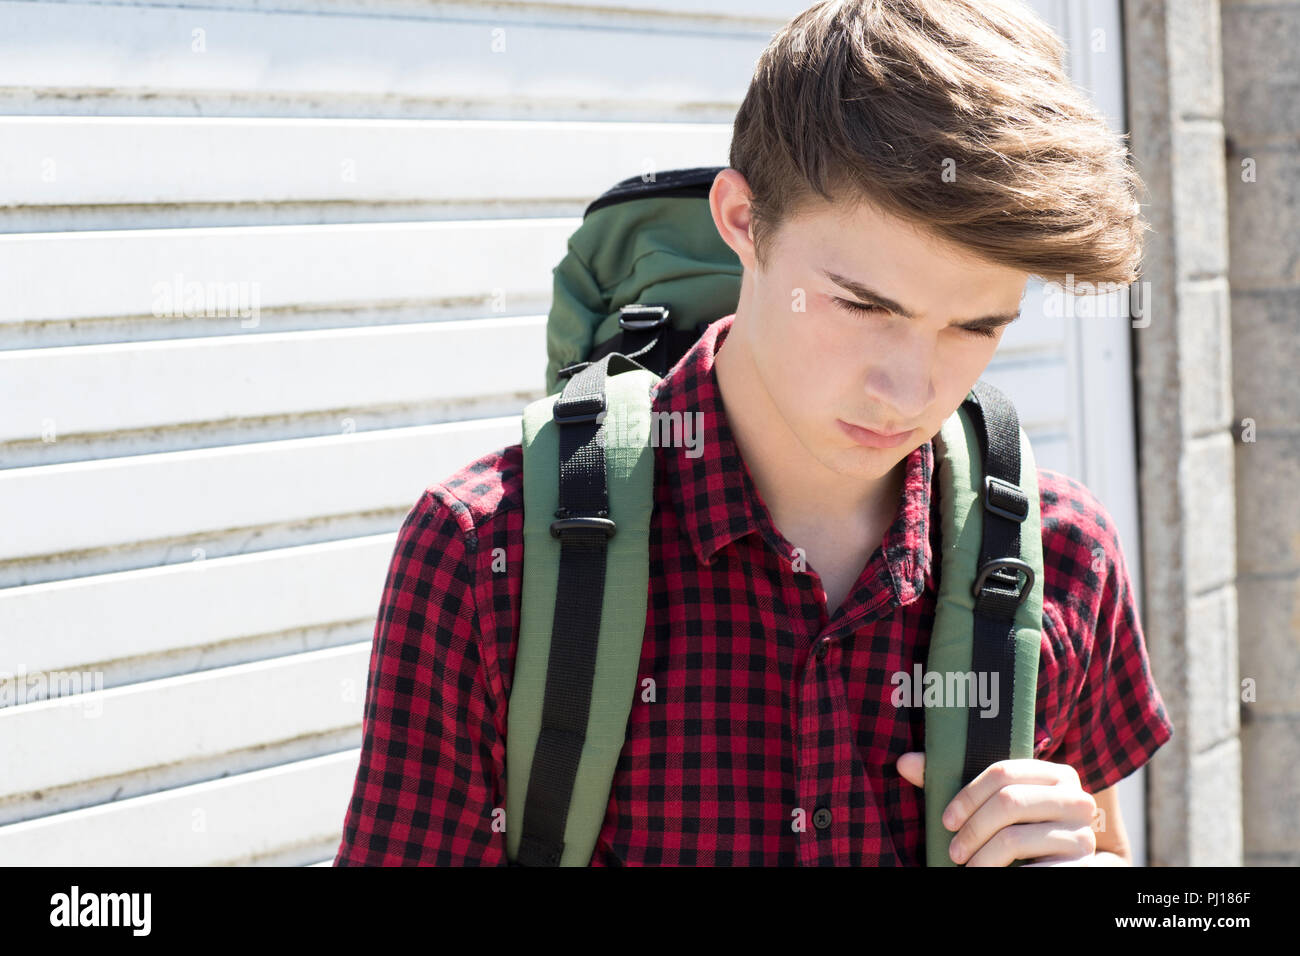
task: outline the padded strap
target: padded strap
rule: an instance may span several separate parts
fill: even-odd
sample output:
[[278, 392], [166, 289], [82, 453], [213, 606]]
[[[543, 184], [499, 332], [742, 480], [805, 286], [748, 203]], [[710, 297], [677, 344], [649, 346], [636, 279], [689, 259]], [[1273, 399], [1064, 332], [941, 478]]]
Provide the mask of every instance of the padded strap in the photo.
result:
[[[1042, 609], [1042, 554], [1037, 473], [1031, 449], [1010, 403], [993, 387], [978, 381], [965, 401], [935, 436], [941, 519], [940, 581], [926, 667], [949, 687], [948, 675], [973, 672], [978, 690], [981, 672], [986, 690], [997, 676], [997, 712], [991, 717], [979, 701], [925, 701], [925, 746], [926, 858], [928, 866], [954, 866], [947, 852], [953, 834], [943, 827], [940, 815], [957, 792], [993, 761], [1032, 756]], [[1027, 570], [1025, 582], [1019, 584], [1019, 573]]]
[[[980, 560], [972, 593], [975, 598], [972, 670], [977, 674], [1000, 674], [997, 716], [983, 716], [978, 708], [970, 709], [962, 783], [963, 787], [992, 763], [1009, 758], [1015, 684], [1015, 610], [1035, 584], [1035, 571], [1022, 561], [1020, 542], [1021, 523], [1028, 515], [1028, 500], [1021, 487], [1020, 428], [1016, 411], [1002, 393], [981, 380], [971, 389], [975, 401], [967, 402], [980, 440], [984, 472], [982, 492], [983, 526]], [[1019, 571], [1026, 574], [1022, 589]]]
[[[507, 831], [508, 856], [519, 866], [588, 865], [604, 815], [634, 693], [646, 612], [649, 520], [653, 505], [653, 449], [636, 431], [641, 422], [630, 420], [649, 411], [653, 374], [622, 354], [613, 353], [575, 373], [560, 394], [536, 402], [525, 412], [525, 595], [508, 718], [507, 752], [509, 808]], [[546, 611], [548, 589], [554, 609], [548, 628], [538, 616]], [[550, 422], [541, 423], [542, 402], [550, 404]], [[550, 542], [538, 541], [538, 527], [547, 527]]]

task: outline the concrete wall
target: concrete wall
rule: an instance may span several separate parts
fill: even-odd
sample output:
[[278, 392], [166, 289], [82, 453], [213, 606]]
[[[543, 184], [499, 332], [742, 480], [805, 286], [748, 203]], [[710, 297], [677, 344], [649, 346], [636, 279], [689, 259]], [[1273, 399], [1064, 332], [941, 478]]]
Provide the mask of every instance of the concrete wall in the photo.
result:
[[1300, 391], [1295, 370], [1300, 354], [1300, 187], [1298, 178], [1300, 4], [1217, 0], [1128, 0], [1124, 9], [1132, 153], [1150, 191], [1146, 213], [1152, 225], [1142, 285], [1150, 321], [1133, 331], [1138, 402], [1146, 629], [1155, 676], [1179, 733], [1149, 765], [1149, 859], [1152, 865], [1296, 864], [1300, 855], [1300, 512], [1293, 494], [1300, 477]]
[[1300, 508], [1296, 496], [1300, 477], [1300, 163], [1300, 3], [1227, 1], [1221, 4], [1223, 81], [1233, 378], [1240, 678], [1255, 681], [1255, 699], [1240, 703], [1244, 863], [1258, 865], [1300, 864]]
[[1227, 236], [1218, 4], [1213, 0], [1138, 0], [1125, 6], [1129, 109], [1133, 155], [1150, 193], [1145, 211], [1151, 226], [1141, 283], [1147, 315], [1134, 332], [1139, 424], [1139, 473], [1142, 507], [1146, 633], [1154, 675], [1178, 732], [1149, 765], [1148, 857], [1151, 865], [1235, 865], [1242, 859], [1239, 717], [1237, 705], [1237, 590]]

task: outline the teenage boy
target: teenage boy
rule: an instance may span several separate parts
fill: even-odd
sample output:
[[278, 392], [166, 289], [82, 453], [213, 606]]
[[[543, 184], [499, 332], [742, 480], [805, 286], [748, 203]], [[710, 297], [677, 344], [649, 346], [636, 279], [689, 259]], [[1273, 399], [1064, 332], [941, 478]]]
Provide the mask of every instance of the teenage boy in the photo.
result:
[[[736, 311], [715, 321], [655, 389], [655, 411], [703, 414], [703, 452], [657, 447], [647, 620], [638, 677], [654, 679], [654, 702], [635, 699], [592, 865], [921, 865], [924, 861], [923, 708], [893, 705], [894, 676], [925, 662], [935, 606], [939, 526], [933, 438], [989, 364], [1031, 278], [1126, 283], [1136, 279], [1143, 224], [1123, 144], [1065, 74], [1062, 42], [1026, 8], [1009, 0], [866, 0], [817, 4], [790, 22], [763, 53], [735, 122], [729, 167], [717, 175], [709, 197], [715, 225], [745, 269]], [[335, 865], [506, 864], [505, 752], [512, 670], [519, 624], [523, 512], [521, 448], [517, 443], [486, 454], [425, 491], [402, 524], [377, 622], [365, 707], [363, 749]], [[961, 791], [948, 808], [954, 860], [971, 866], [1132, 864], [1115, 784], [1148, 761], [1173, 730], [1151, 676], [1117, 527], [1104, 507], [1078, 480], [1039, 468], [1045, 587], [1033, 759], [996, 762]]]

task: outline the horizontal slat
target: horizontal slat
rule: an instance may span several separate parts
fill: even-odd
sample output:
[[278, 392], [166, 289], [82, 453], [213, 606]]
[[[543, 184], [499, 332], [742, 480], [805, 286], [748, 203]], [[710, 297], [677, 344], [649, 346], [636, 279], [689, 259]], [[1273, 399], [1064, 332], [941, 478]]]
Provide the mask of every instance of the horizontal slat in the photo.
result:
[[1027, 433], [1036, 429], [1065, 430], [1068, 412], [1066, 367], [1063, 361], [1049, 361], [1038, 357], [1023, 361], [995, 359], [981, 377], [1006, 394], [1013, 404]]
[[[252, 335], [248, 334], [0, 352], [0, 382], [5, 382], [6, 410], [0, 421], [0, 442], [41, 438], [46, 422], [54, 422], [59, 437], [234, 419], [298, 414], [322, 410], [466, 399], [543, 389], [546, 350], [545, 315]], [[76, 388], [52, 388], [51, 383], [75, 383]]]
[[396, 542], [395, 532], [358, 538], [12, 588], [0, 589], [0, 660], [10, 672], [44, 673], [132, 657], [200, 647], [243, 637], [373, 618], [379, 606], [386, 568]]
[[0, 470], [0, 561], [229, 529], [411, 507], [423, 489], [488, 451], [521, 441], [519, 415], [462, 422], [71, 463]]
[[1017, 351], [1051, 351], [1062, 355], [1066, 346], [1066, 323], [1059, 313], [1060, 303], [1055, 304], [1059, 314], [1053, 315], [1046, 314], [1045, 286], [1039, 279], [1029, 280], [1020, 308], [1020, 318], [1009, 326], [1004, 333], [998, 349], [998, 356]]
[[210, 290], [198, 308], [218, 315], [232, 333], [256, 325], [263, 308], [366, 305], [463, 297], [508, 306], [516, 297], [549, 297], [553, 288], [553, 268], [565, 254], [568, 238], [581, 219], [563, 218], [332, 225], [155, 229], [0, 235], [0, 260], [7, 275], [24, 277], [22, 282], [8, 282], [0, 302], [0, 323], [113, 316], [187, 315], [197, 311], [186, 284], [197, 283]]
[[1070, 443], [1067, 435], [1060, 432], [1054, 432], [1041, 434], [1028, 432], [1037, 467], [1050, 469], [1065, 474], [1072, 474], [1077, 471], [1072, 460]]
[[384, 97], [444, 101], [525, 100], [539, 102], [602, 100], [624, 103], [740, 103], [757, 57], [772, 30], [770, 22], [728, 30], [703, 30], [686, 20], [680, 29], [638, 30], [607, 21], [571, 25], [539, 23], [535, 11], [518, 10], [518, 21], [500, 7], [480, 19], [432, 19], [344, 14], [325, 16], [248, 11], [11, 2], [0, 4], [0, 87], [153, 95], [251, 94], [305, 97]]
[[370, 648], [369, 642], [336, 647], [0, 709], [0, 740], [4, 740], [4, 772], [0, 774], [0, 798], [186, 761], [194, 761], [361, 724]]
[[271, 854], [286, 847], [342, 839], [342, 828], [361, 752], [355, 749], [270, 768], [0, 827], [0, 859], [8, 866], [184, 866], [221, 865]]
[[[253, 325], [256, 311], [280, 307], [319, 307], [462, 298], [489, 300], [503, 308], [522, 298], [549, 299], [553, 290], [553, 272], [581, 218], [558, 218], [291, 226], [154, 229], [0, 235], [0, 260], [9, 274], [24, 276], [28, 281], [10, 284], [0, 302], [0, 323], [120, 315], [185, 314], [191, 282], [209, 291], [201, 306], [224, 318], [206, 318], [207, 323], [224, 322], [233, 333]], [[1059, 344], [1064, 340], [1062, 320], [1043, 313], [1050, 306], [1060, 312], [1062, 302], [1045, 300], [1042, 283], [1029, 284], [1022, 306], [1023, 317], [1006, 332], [1007, 344]], [[1119, 296], [1098, 300], [1093, 308], [1113, 308]]]
[[731, 128], [726, 124], [549, 122], [436, 120], [402, 121], [245, 118], [0, 116], [0, 205], [53, 205], [252, 202], [530, 201], [595, 197], [615, 183], [632, 175], [683, 167], [726, 164]]
[[[14, 559], [279, 522], [300, 521], [373, 510], [409, 507], [423, 488], [489, 450], [519, 441], [519, 417], [506, 417], [315, 438], [300, 439], [23, 468], [0, 471], [0, 526], [7, 530], [0, 542], [0, 559]], [[995, 380], [1019, 407], [1027, 427], [1061, 427], [1067, 419], [1064, 366], [1037, 361], [993, 365]]]
[[724, 16], [750, 19], [763, 18], [784, 22], [808, 7], [806, 0], [530, 0], [531, 5], [546, 7], [579, 7], [670, 14], [689, 14], [697, 16]]

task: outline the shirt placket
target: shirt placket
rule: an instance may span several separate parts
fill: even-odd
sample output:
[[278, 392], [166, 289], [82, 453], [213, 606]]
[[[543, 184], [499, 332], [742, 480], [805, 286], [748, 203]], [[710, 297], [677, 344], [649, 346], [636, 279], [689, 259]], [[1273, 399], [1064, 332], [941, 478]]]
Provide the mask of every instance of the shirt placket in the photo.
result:
[[805, 661], [799, 687], [797, 713], [797, 794], [804, 812], [805, 828], [798, 841], [800, 866], [843, 866], [852, 864], [850, 851], [851, 797], [850, 790], [853, 779], [853, 738], [845, 689], [838, 669], [839, 639], [824, 632], [818, 635]]

